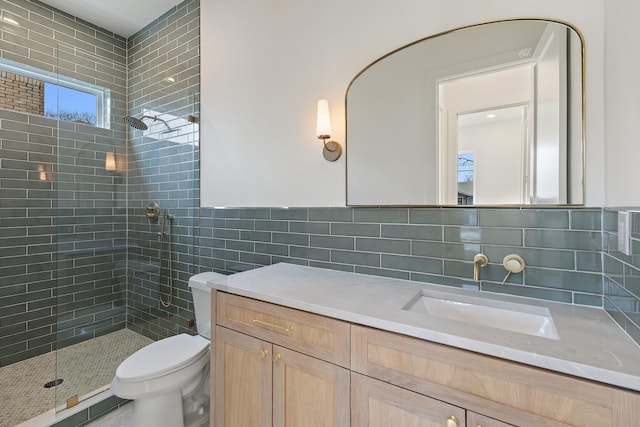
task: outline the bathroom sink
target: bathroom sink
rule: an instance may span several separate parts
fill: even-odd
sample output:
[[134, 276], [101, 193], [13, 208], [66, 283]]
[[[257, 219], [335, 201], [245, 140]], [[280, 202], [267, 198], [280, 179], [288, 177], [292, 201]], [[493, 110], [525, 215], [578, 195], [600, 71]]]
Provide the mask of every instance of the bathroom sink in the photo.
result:
[[433, 317], [437, 317], [459, 321], [471, 324], [478, 325], [552, 339], [559, 339], [552, 316], [546, 307], [510, 302], [470, 295], [459, 295], [436, 291], [422, 290], [407, 302], [401, 309]]

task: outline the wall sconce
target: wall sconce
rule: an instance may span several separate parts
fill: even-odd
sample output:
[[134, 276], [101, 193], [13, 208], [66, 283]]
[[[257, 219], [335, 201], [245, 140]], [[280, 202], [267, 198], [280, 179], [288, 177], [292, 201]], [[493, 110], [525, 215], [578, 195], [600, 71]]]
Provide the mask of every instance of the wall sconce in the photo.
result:
[[39, 178], [40, 181], [47, 181], [48, 179], [47, 172], [44, 165], [43, 164], [39, 164], [38, 166]]
[[319, 99], [317, 106], [317, 138], [322, 139], [324, 144], [323, 153], [324, 158], [328, 161], [336, 161], [341, 155], [342, 149], [339, 143], [332, 141], [327, 141], [331, 136], [331, 127], [328, 100], [324, 99]]
[[19, 22], [14, 19], [10, 17], [6, 16], [6, 11], [2, 11], [1, 18], [0, 18], [3, 22], [16, 26], [20, 27], [20, 26]]
[[116, 163], [115, 156], [114, 152], [108, 152], [106, 153], [105, 162], [105, 170], [108, 171], [112, 171], [110, 172], [116, 171]]

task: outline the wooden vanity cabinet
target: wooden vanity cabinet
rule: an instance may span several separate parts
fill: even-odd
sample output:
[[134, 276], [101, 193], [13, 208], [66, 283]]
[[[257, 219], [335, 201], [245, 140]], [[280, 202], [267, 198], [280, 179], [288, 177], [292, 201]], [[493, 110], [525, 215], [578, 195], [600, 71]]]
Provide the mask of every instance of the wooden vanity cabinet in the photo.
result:
[[640, 393], [415, 338], [362, 326], [310, 313], [216, 291], [212, 296], [215, 326], [212, 330], [211, 425], [219, 427], [251, 426], [306, 427], [323, 426], [352, 427], [565, 427], [569, 426], [630, 427], [640, 426]]
[[228, 294], [218, 293], [217, 304], [217, 320], [215, 345], [212, 425], [220, 427], [244, 426], [275, 427], [294, 426], [328, 426], [349, 427], [350, 408], [348, 399], [350, 383], [348, 367], [339, 366], [337, 362], [349, 365], [349, 324], [344, 322]]
[[352, 329], [352, 371], [466, 409], [470, 420], [468, 426], [477, 427], [488, 420], [479, 414], [490, 416], [489, 420], [500, 426], [511, 425], [522, 427], [596, 426], [601, 427], [624, 426], [628, 427], [640, 425], [640, 394], [562, 374], [393, 333], [354, 325]]

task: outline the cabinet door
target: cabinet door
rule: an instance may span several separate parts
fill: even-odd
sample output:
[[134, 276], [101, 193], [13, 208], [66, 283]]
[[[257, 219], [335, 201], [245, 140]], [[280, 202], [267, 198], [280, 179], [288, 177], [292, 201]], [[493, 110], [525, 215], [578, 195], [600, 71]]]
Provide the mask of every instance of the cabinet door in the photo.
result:
[[272, 345], [267, 342], [233, 331], [217, 326], [216, 331], [215, 354], [216, 360], [215, 367], [214, 426], [221, 427], [241, 426], [246, 427], [271, 427], [272, 420]]
[[396, 386], [355, 373], [351, 373], [352, 396], [352, 427], [465, 427], [465, 410], [460, 408]]
[[348, 427], [350, 423], [350, 415], [349, 400], [350, 386], [349, 371], [341, 367], [303, 354], [274, 345], [273, 350], [273, 415], [274, 427]]
[[470, 427], [513, 427], [513, 424], [508, 424], [486, 416], [472, 412], [473, 411], [467, 411], [467, 426]]

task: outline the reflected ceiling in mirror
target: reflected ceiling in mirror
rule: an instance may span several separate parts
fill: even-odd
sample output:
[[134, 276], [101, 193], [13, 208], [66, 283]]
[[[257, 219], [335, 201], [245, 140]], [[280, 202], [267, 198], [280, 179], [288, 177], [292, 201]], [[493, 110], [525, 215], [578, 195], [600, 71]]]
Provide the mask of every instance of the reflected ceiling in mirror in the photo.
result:
[[574, 28], [558, 22], [528, 19], [493, 22], [457, 29], [418, 41], [387, 54], [367, 67], [352, 80], [346, 96], [347, 142], [347, 206], [517, 205], [584, 205], [584, 125], [583, 44], [581, 35]]

